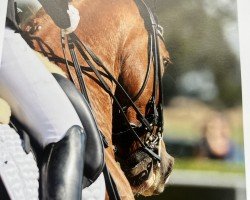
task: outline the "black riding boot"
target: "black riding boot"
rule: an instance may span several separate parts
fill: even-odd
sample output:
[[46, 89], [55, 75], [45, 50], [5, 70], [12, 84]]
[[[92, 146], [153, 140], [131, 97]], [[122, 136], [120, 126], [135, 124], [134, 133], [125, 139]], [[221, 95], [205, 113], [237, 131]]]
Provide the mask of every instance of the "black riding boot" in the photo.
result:
[[84, 162], [84, 158], [86, 138], [86, 134], [84, 130], [80, 127], [75, 125], [70, 128], [67, 132], [64, 138], [58, 142], [50, 145], [45, 149], [45, 153], [42, 165], [41, 174], [41, 200], [81, 200], [82, 192], [82, 183]]

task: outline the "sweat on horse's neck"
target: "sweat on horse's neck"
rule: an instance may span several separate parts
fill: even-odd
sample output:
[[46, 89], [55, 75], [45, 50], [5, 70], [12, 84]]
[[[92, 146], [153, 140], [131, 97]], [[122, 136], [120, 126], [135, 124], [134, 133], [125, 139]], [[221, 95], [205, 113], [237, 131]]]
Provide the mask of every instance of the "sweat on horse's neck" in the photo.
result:
[[[108, 67], [110, 72], [117, 78], [126, 74], [132, 85], [138, 76], [133, 70], [139, 68], [146, 67], [147, 60], [146, 56], [147, 33], [145, 29], [143, 20], [140, 15], [138, 9], [133, 0], [86, 0], [73, 3], [79, 11], [81, 19], [77, 29], [76, 33], [81, 40], [90, 47], [93, 51], [104, 63]], [[123, 199], [133, 199], [132, 191], [126, 178], [115, 160], [112, 145], [112, 100], [108, 94], [91, 78], [93, 72], [86, 72], [84, 76], [86, 83], [88, 93], [98, 125], [106, 137], [110, 145], [106, 152], [106, 161], [117, 184], [119, 192]], [[51, 57], [63, 58], [63, 55], [60, 42], [60, 31], [53, 23], [49, 16], [45, 15], [41, 12], [37, 16], [34, 22], [41, 26], [41, 29], [34, 33], [34, 37], [40, 38], [49, 47], [45, 47], [46, 52], [52, 51], [55, 54]], [[104, 78], [115, 93], [115, 85], [109, 80]], [[37, 51], [43, 51], [37, 42], [34, 42], [34, 46]], [[59, 61], [58, 65], [66, 72], [65, 64]], [[81, 60], [80, 63], [83, 66], [87, 66], [85, 62]], [[131, 89], [130, 93], [134, 92], [132, 87], [127, 87]], [[70, 58], [69, 52], [65, 55]]]

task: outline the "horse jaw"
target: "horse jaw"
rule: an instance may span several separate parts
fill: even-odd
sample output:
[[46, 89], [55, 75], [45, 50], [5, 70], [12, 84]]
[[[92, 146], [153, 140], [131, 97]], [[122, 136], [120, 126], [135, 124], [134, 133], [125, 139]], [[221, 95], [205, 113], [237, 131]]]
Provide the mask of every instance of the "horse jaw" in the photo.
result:
[[[168, 183], [170, 174], [172, 170], [174, 163], [174, 159], [166, 152], [164, 143], [162, 140], [161, 146], [162, 144], [161, 157], [162, 161], [161, 159], [160, 165], [156, 164], [155, 163], [151, 169], [151, 170], [147, 179], [142, 183], [138, 186], [133, 186], [131, 183], [132, 190], [134, 194], [138, 194], [144, 196], [148, 196], [157, 195], [163, 192], [167, 183]], [[144, 165], [144, 169], [148, 168]]]

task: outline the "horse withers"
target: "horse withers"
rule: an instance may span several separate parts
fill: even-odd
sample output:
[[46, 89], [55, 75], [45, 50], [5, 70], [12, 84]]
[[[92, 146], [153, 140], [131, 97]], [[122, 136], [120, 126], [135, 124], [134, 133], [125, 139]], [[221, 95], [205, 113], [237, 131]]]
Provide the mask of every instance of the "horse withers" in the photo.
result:
[[[162, 129], [161, 96], [161, 92], [158, 85], [164, 70], [163, 65], [169, 61], [169, 55], [162, 40], [157, 36], [156, 44], [151, 48], [149, 48], [153, 35], [148, 29], [149, 20], [144, 17], [144, 9], [140, 8], [135, 0], [84, 0], [82, 1], [73, 1], [74, 6], [79, 10], [81, 19], [78, 27], [75, 33], [79, 38], [83, 42], [95, 53], [104, 64], [112, 77], [101, 67], [96, 65], [96, 69], [100, 72], [107, 85], [123, 107], [124, 114], [128, 121], [125, 126], [120, 115], [122, 111], [118, 109], [113, 98], [102, 86], [100, 81], [84, 59], [79, 59], [87, 90], [88, 97], [99, 127], [101, 131], [104, 135], [109, 145], [106, 149], [106, 159], [107, 165], [116, 183], [120, 195], [122, 199], [133, 199], [135, 194], [139, 194], [147, 196], [160, 193], [164, 190], [165, 184], [173, 167], [173, 158], [167, 154], [163, 141], [161, 139]], [[25, 25], [23, 28], [30, 31], [34, 49], [42, 53], [68, 73], [64, 60], [60, 42], [60, 30], [54, 26], [52, 20], [41, 9], [30, 24]], [[125, 91], [131, 98], [134, 105], [130, 104], [115, 82], [115, 79], [122, 86]], [[71, 62], [69, 72], [73, 73], [73, 80], [79, 89], [79, 84]], [[125, 130], [128, 137], [118, 137], [114, 138], [115, 133], [122, 132]], [[158, 49], [158, 57], [151, 57], [149, 51], [154, 51]], [[158, 63], [158, 73], [155, 67], [156, 59]], [[65, 57], [70, 58], [68, 50]], [[81, 57], [78, 51], [76, 56]], [[133, 134], [136, 132], [138, 137]], [[149, 13], [146, 9], [145, 13]]]

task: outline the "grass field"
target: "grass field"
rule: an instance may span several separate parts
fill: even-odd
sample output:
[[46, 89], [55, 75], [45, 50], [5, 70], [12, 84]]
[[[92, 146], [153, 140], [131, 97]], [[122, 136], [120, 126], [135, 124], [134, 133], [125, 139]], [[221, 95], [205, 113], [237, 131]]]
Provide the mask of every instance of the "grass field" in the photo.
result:
[[245, 170], [244, 163], [233, 163], [229, 162], [217, 161], [209, 159], [175, 159], [175, 164], [174, 168], [177, 169], [185, 169], [203, 171], [217, 171], [225, 173], [235, 173], [244, 174], [245, 172]]

